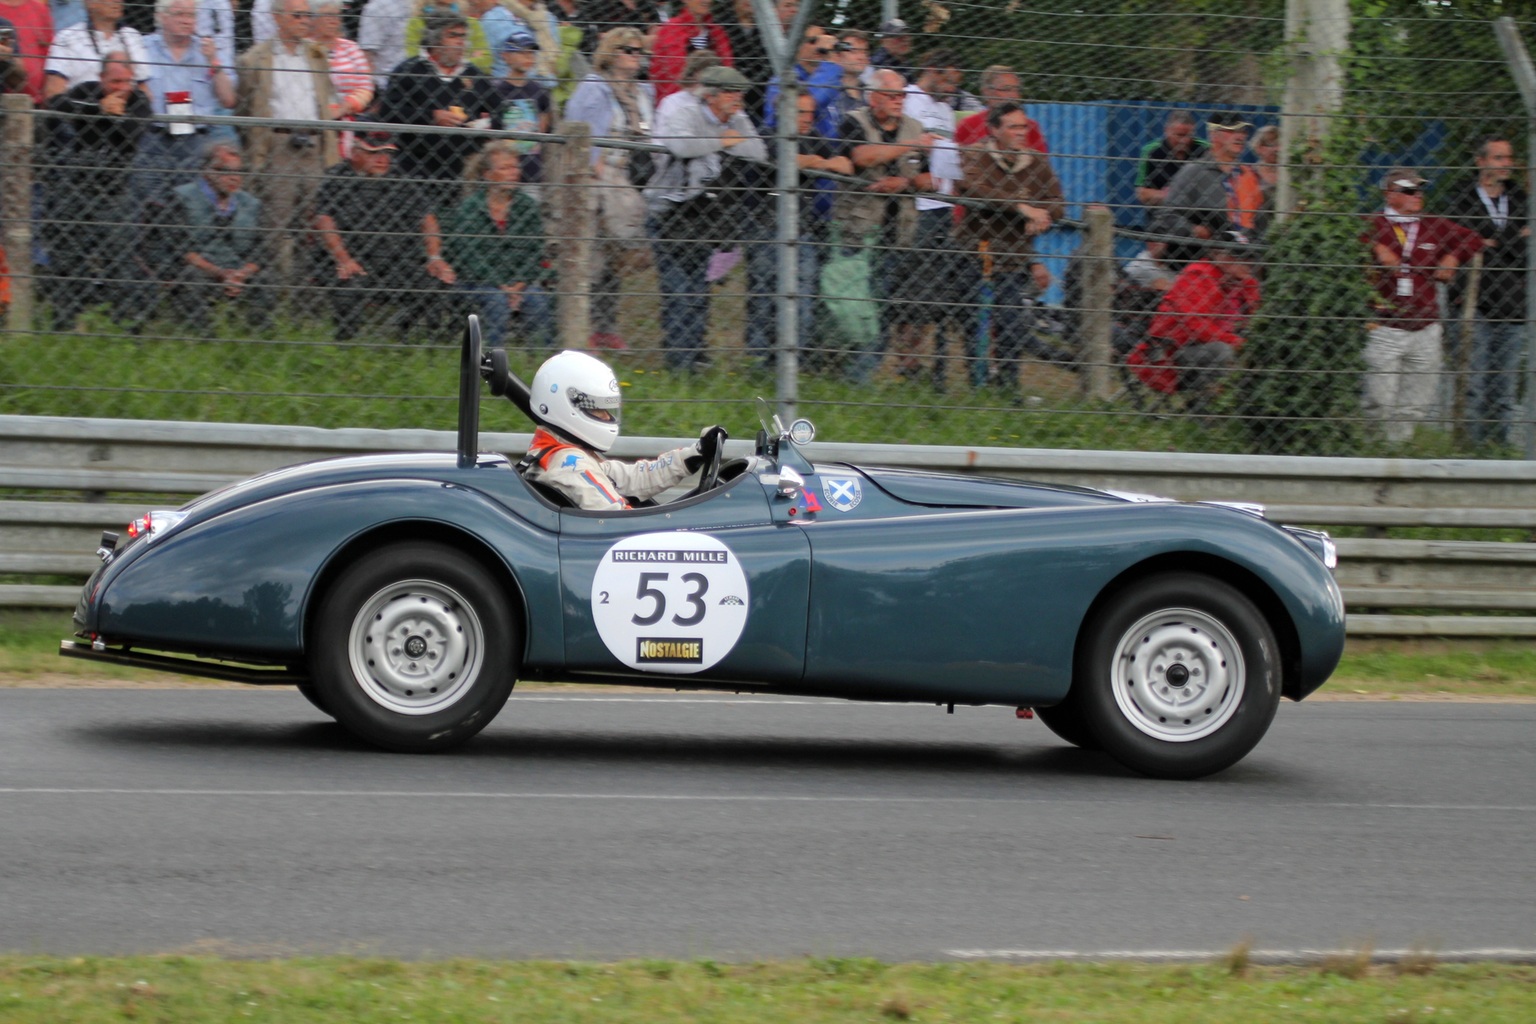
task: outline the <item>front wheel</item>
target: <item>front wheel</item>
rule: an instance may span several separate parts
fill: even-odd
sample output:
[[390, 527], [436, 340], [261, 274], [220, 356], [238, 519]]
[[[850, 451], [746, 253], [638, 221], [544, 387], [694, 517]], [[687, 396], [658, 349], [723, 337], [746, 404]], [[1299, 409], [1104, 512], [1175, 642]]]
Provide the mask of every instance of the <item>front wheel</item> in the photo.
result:
[[311, 677], [321, 706], [351, 732], [383, 748], [406, 752], [434, 752], [457, 746], [485, 727], [506, 702], [515, 680], [522, 635], [504, 590], [493, 575], [458, 549], [431, 541], [392, 544], [363, 556], [341, 573], [323, 599], [317, 616], [310, 655]]
[[1155, 576], [1129, 586], [1096, 614], [1084, 631], [1073, 688], [1085, 725], [1111, 756], [1132, 769], [1157, 778], [1195, 778], [1223, 770], [1241, 759], [1259, 742], [1273, 720], [1281, 694], [1281, 666], [1274, 632], [1258, 608], [1238, 589], [1218, 579], [1194, 572]]

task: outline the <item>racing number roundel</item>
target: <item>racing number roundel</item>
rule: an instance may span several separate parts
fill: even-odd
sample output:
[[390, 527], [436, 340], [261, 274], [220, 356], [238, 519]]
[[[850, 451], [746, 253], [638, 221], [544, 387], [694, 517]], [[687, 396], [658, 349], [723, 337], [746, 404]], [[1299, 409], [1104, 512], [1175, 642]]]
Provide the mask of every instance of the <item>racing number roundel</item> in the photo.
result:
[[636, 670], [670, 674], [699, 673], [715, 665], [733, 649], [744, 628], [750, 603], [746, 576], [735, 554], [719, 539], [702, 533], [668, 532], [632, 536], [615, 543], [600, 560], [594, 578], [590, 604], [597, 629], [607, 648], [620, 662]]

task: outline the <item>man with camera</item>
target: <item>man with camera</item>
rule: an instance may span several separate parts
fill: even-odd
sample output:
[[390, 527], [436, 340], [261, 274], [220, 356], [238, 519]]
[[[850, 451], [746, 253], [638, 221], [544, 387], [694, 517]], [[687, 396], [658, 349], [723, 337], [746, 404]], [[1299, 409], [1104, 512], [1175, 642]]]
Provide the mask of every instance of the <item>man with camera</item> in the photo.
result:
[[21, 81], [13, 86], [14, 78], [9, 78], [4, 91], [26, 92], [38, 104], [44, 100], [45, 61], [55, 34], [48, 5], [41, 0], [0, 0], [0, 71], [11, 77], [15, 71], [4, 72], [6, 65], [21, 71]]
[[243, 52], [238, 62], [236, 115], [273, 120], [276, 124], [246, 129], [245, 150], [253, 175], [250, 189], [262, 203], [264, 228], [277, 232], [275, 250], [278, 275], [287, 282], [293, 277], [293, 228], [308, 224], [310, 209], [324, 169], [340, 161], [337, 133], [286, 123], [331, 119], [334, 93], [326, 51], [308, 38], [312, 16], [308, 0], [277, 0], [272, 9], [278, 35]]
[[149, 101], [135, 85], [135, 65], [125, 51], [109, 51], [93, 76], [50, 100], [48, 109], [64, 116], [48, 118], [47, 181], [43, 239], [49, 251], [52, 278], [50, 290], [55, 330], [70, 330], [81, 310], [100, 302], [112, 303], [115, 316], [124, 312], [125, 277], [119, 261], [132, 250], [134, 216], [129, 193], [129, 167], [151, 111]]
[[19, 51], [18, 34], [13, 23], [0, 16], [0, 92], [24, 92], [27, 85], [27, 73]]
[[732, 164], [761, 167], [767, 162], [767, 149], [743, 107], [743, 95], [749, 84], [744, 76], [729, 67], [717, 66], [702, 72], [698, 85], [661, 115], [652, 139], [667, 148], [646, 191], [649, 214], [648, 230], [653, 239], [661, 296], [661, 327], [669, 367], [693, 371], [707, 364], [704, 354], [710, 295], [706, 269], [719, 240], [740, 236], [741, 184], [733, 182]]

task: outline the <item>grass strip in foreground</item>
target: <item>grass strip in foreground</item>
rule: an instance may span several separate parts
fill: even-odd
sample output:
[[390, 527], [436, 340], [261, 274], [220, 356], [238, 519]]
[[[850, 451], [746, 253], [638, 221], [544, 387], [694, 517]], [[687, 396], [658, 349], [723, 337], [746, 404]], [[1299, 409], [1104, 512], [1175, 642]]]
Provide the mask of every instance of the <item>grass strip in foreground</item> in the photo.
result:
[[0, 1018], [11, 1024], [240, 1021], [303, 1022], [465, 1021], [537, 1024], [564, 1022], [803, 1024], [904, 1021], [1109, 1022], [1116, 1024], [1228, 1024], [1235, 1021], [1338, 1022], [1399, 1022], [1460, 1021], [1481, 1024], [1526, 1024], [1536, 1016], [1536, 967], [1492, 964], [1439, 965], [1428, 954], [1392, 965], [1371, 966], [1369, 955], [1343, 956], [1309, 967], [1259, 967], [1249, 964], [1240, 947], [1219, 964], [1167, 967], [1133, 964], [889, 964], [856, 958], [723, 965], [713, 961], [633, 961], [610, 964], [471, 961], [405, 962], [347, 958], [236, 960], [197, 956], [71, 959], [19, 956], [0, 958]]

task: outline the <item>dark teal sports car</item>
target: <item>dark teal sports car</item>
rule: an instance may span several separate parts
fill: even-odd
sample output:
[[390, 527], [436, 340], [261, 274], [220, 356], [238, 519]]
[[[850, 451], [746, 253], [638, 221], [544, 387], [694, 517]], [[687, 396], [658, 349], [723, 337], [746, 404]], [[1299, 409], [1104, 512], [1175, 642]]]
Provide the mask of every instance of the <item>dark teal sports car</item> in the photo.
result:
[[473, 320], [462, 348], [458, 451], [336, 458], [276, 470], [206, 494], [175, 511], [150, 511], [121, 537], [104, 536], [99, 567], [84, 589], [63, 655], [250, 682], [295, 684], [312, 703], [357, 735], [392, 751], [446, 750], [472, 737], [499, 712], [519, 678], [1029, 708], [1061, 737], [1152, 776], [1189, 779], [1225, 769], [1243, 757], [1267, 731], [1282, 696], [1299, 701], [1328, 679], [1344, 647], [1344, 612], [1327, 535], [1268, 523], [1257, 508], [1166, 501], [1060, 486], [809, 461], [800, 448], [814, 433], [803, 420], [785, 430], [770, 416], [750, 455], [730, 458], [711, 445], [694, 488], [673, 500], [617, 514], [576, 511], [527, 482], [511, 458], [477, 450], [482, 383], [528, 412], [528, 394], [497, 351], [482, 359]]

